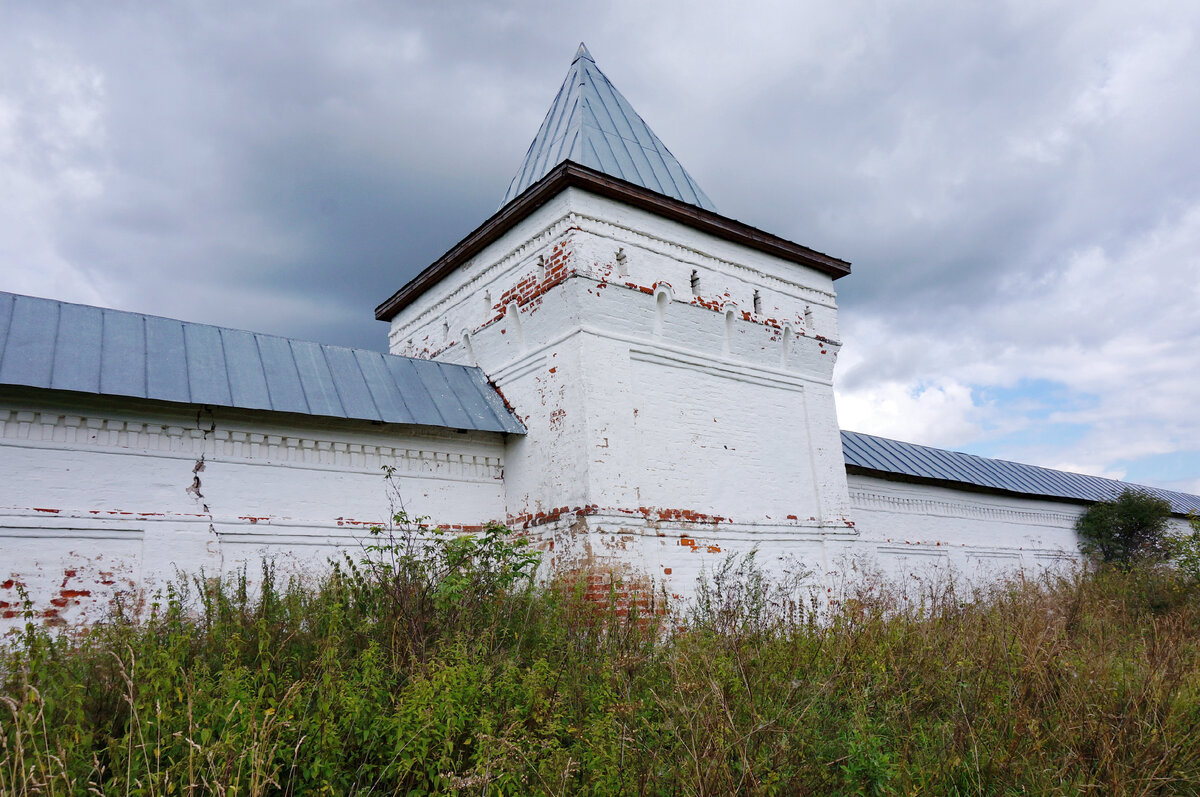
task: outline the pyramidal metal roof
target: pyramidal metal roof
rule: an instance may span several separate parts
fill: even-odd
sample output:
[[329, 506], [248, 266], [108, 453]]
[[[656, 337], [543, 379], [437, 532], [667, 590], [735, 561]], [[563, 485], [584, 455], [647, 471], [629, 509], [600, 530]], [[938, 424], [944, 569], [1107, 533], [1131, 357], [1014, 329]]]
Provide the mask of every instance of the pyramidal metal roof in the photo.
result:
[[585, 45], [581, 43], [560, 89], [525, 157], [523, 164], [509, 185], [501, 206], [506, 205], [562, 162], [568, 160], [687, 203], [715, 212], [716, 208], [694, 180], [598, 67]]
[[919, 445], [843, 430], [841, 436], [846, 466], [924, 479], [953, 482], [1021, 494], [1092, 502], [1111, 500], [1125, 490], [1132, 489], [1150, 494], [1168, 501], [1174, 513], [1200, 512], [1200, 496], [1180, 492], [1142, 486], [1112, 479], [1068, 472]]
[[0, 384], [184, 403], [471, 430], [520, 433], [525, 431], [478, 368], [390, 355], [374, 351], [333, 346], [134, 313], [0, 292]]

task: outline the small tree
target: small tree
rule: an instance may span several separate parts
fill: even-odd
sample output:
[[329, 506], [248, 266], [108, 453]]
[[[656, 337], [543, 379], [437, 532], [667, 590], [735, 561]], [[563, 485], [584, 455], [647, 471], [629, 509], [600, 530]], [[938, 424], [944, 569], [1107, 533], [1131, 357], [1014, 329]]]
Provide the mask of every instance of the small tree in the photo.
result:
[[1140, 559], [1159, 558], [1165, 554], [1164, 537], [1171, 511], [1170, 503], [1147, 493], [1126, 489], [1116, 499], [1094, 503], [1077, 520], [1076, 529], [1079, 534], [1081, 550], [1086, 555], [1103, 563], [1130, 564]]

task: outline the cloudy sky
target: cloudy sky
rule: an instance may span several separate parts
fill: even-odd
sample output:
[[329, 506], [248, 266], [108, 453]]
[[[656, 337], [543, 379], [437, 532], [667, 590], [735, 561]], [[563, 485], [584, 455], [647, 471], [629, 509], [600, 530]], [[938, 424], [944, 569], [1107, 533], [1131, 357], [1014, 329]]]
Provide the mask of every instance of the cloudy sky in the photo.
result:
[[853, 262], [853, 275], [838, 281], [844, 341], [837, 386], [843, 428], [1200, 493], [1200, 3], [1181, 2], [866, 2], [749, 4], [661, 3], [363, 3], [67, 2], [0, 0], [0, 289], [350, 345], [383, 348], [386, 328], [371, 309], [494, 211], [548, 107], [580, 41], [725, 214]]

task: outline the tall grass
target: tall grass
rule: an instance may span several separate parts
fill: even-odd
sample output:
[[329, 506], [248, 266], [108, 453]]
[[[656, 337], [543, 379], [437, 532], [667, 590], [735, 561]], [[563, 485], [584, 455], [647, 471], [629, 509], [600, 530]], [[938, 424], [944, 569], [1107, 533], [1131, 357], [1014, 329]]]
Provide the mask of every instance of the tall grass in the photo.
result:
[[803, 606], [778, 598], [750, 565], [710, 580], [696, 611], [661, 625], [628, 621], [584, 598], [576, 580], [532, 585], [518, 549], [505, 550], [498, 531], [476, 543], [500, 547], [431, 562], [425, 552], [345, 562], [309, 582], [281, 578], [269, 565], [253, 579], [179, 581], [144, 621], [114, 619], [79, 636], [55, 635], [31, 627], [0, 660], [0, 794], [796, 794], [1182, 794], [1200, 792], [1200, 590], [1167, 571], [1150, 569], [1013, 580], [985, 593], [956, 594], [951, 584], [904, 601], [878, 579], [865, 581], [821, 623]]

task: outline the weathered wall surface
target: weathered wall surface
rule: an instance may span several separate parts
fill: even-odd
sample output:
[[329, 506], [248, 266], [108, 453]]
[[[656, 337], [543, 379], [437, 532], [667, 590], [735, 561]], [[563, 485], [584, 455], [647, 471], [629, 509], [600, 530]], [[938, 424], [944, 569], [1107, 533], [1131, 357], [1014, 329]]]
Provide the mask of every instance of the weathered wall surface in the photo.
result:
[[[154, 587], [180, 570], [218, 575], [267, 553], [286, 563], [321, 562], [340, 547], [358, 545], [373, 524], [386, 523], [397, 495], [411, 515], [425, 515], [444, 526], [470, 528], [504, 517], [502, 436], [408, 427], [130, 401], [115, 401], [47, 391], [5, 389], [0, 395], [0, 631], [19, 622], [20, 589], [26, 590], [42, 620], [71, 623], [95, 615], [119, 591], [135, 597], [140, 586]], [[394, 468], [394, 496], [384, 479], [384, 467]]]
[[[943, 569], [972, 580], [985, 580], [1006, 572], [1023, 571], [1028, 574], [1061, 563], [1078, 561], [1079, 555], [1075, 522], [1088, 505], [1076, 502], [994, 494], [950, 487], [906, 482], [852, 472], [848, 478], [853, 515], [860, 538], [854, 555], [873, 559], [883, 572], [902, 576], [915, 570]], [[1183, 534], [1191, 528], [1183, 517], [1172, 517], [1168, 522], [1169, 534]]]
[[393, 318], [390, 340], [393, 353], [481, 365], [527, 425], [530, 434], [508, 440], [505, 498], [509, 524], [542, 538], [557, 569], [649, 575], [670, 595], [691, 595], [698, 575], [717, 566], [728, 555], [756, 551], [761, 566], [776, 575], [807, 568], [830, 585], [854, 569], [875, 568], [894, 576], [952, 571], [971, 580], [1074, 561], [1077, 549], [1073, 525], [1082, 505], [845, 475], [831, 381], [839, 345], [833, 280], [826, 275], [705, 234], [579, 189], [567, 189]]
[[822, 568], [828, 542], [854, 537], [831, 383], [839, 342], [831, 277], [580, 190], [569, 188], [397, 315], [389, 335], [393, 353], [481, 365], [530, 430], [526, 437], [509, 439], [504, 487], [510, 524], [545, 537], [558, 569], [627, 569], [664, 577], [669, 591], [687, 594], [703, 561], [715, 561], [727, 552], [771, 546], [770, 559], [800, 557]]
[[1085, 506], [1068, 502], [989, 494], [929, 485], [903, 482], [853, 473], [848, 479], [856, 527], [861, 535], [861, 555], [873, 557], [883, 571], [898, 576], [913, 570], [949, 569], [969, 579], [990, 578], [1001, 572], [1031, 572], [1057, 563], [1075, 561], [1078, 549], [1074, 523]]

